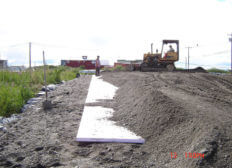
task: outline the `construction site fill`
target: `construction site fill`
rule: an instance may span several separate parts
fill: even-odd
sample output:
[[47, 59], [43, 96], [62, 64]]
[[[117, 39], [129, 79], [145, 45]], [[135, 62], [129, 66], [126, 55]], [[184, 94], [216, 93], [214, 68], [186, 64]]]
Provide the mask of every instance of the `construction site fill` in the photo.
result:
[[[113, 109], [109, 108], [104, 108], [100, 106], [91, 106], [85, 105], [80, 125], [78, 130], [77, 137], [77, 141], [82, 142], [113, 142], [136, 143], [143, 143], [146, 141], [133, 133], [127, 129], [116, 125], [114, 121], [108, 119], [113, 116]], [[102, 100], [112, 100], [118, 88], [111, 84], [100, 79], [101, 77], [92, 76], [86, 101], [86, 103], [94, 103], [99, 102]]]

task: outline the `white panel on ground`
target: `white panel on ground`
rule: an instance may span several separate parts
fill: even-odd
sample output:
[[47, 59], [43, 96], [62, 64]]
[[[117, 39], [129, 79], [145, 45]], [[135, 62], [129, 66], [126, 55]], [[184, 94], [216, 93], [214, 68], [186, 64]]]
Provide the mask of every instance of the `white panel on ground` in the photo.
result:
[[[135, 143], [143, 143], [146, 141], [139, 136], [136, 135], [125, 128], [115, 125], [115, 122], [108, 119], [113, 116], [113, 109], [109, 108], [104, 108], [100, 106], [85, 106], [84, 109], [81, 121], [77, 135], [77, 141], [82, 142], [112, 142]], [[89, 91], [87, 96], [86, 103], [91, 103], [96, 102], [101, 99], [112, 99], [117, 89], [118, 88], [104, 81], [98, 77], [93, 76], [90, 84]]]
[[93, 74], [92, 79], [89, 88], [88, 94], [87, 96], [86, 103], [94, 103], [99, 101], [97, 100], [104, 99], [113, 99], [114, 96], [116, 91], [118, 88], [111, 84], [102, 80], [103, 79], [98, 79], [101, 77], [97, 77], [94, 75]]
[[84, 106], [84, 111], [80, 125], [77, 136], [77, 141], [84, 142], [117, 142], [138, 143], [144, 143], [144, 139], [140, 138], [142, 137], [137, 136], [133, 133], [122, 127], [118, 126], [115, 125], [115, 122], [108, 120], [108, 118], [112, 117], [113, 109], [107, 108], [103, 108], [99, 106]]

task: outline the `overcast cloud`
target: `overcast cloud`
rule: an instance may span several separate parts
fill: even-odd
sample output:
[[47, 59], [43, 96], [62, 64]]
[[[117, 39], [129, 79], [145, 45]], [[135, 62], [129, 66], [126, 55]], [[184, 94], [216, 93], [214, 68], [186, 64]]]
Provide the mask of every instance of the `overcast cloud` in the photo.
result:
[[150, 44], [154, 42], [154, 47], [160, 50], [162, 39], [176, 39], [180, 40], [180, 61], [176, 64], [182, 67], [187, 55], [187, 46], [196, 46], [190, 50], [191, 63], [195, 65], [207, 65], [207, 67], [229, 68], [230, 58], [230, 45], [227, 34], [232, 32], [232, 24], [231, 20], [232, 12], [232, 0], [7, 0], [9, 1], [0, 0], [0, 48], [1, 58], [19, 60], [18, 64], [28, 64], [28, 42], [32, 41], [32, 60], [35, 64], [42, 60], [42, 50], [45, 50], [47, 58], [57, 64], [63, 59], [80, 59], [82, 55], [88, 55], [88, 57], [94, 59], [98, 54], [103, 59], [108, 59], [112, 63], [118, 59], [142, 59], [144, 53], [150, 51]]

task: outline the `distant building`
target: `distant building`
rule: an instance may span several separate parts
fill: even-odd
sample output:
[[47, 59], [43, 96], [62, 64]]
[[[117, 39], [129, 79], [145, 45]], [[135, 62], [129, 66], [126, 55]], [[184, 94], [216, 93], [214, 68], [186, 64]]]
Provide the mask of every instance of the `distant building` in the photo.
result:
[[[77, 67], [84, 67], [86, 69], [95, 69], [95, 62], [97, 61], [93, 60], [61, 60], [61, 64], [62, 66]], [[104, 68], [107, 64], [108, 66], [108, 61], [104, 60], [100, 60], [101, 62], [101, 68]]]
[[5, 60], [0, 60], [0, 69], [6, 69], [8, 65], [7, 61], [8, 62], [9, 61]]
[[143, 61], [141, 60], [118, 60], [116, 61], [118, 62], [114, 63], [114, 67], [119, 66], [125, 67], [126, 69], [131, 70], [138, 70], [139, 69], [141, 64]]
[[142, 60], [117, 60], [117, 63], [123, 63], [127, 64], [132, 63], [136, 63], [140, 64], [144, 61]]

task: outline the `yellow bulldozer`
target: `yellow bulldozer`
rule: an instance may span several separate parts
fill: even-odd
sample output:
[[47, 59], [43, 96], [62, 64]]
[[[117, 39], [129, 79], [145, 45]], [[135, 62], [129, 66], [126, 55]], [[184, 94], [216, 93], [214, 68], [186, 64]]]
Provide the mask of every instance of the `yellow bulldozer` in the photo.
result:
[[[156, 50], [156, 53], [153, 53], [153, 43], [151, 46], [151, 52], [144, 54], [143, 61], [140, 66], [140, 70], [143, 72], [152, 71], [173, 71], [175, 70], [175, 66], [174, 63], [179, 60], [179, 41], [177, 40], [163, 40], [162, 46], [161, 53], [158, 53], [158, 50]], [[168, 48], [169, 46], [169, 50]]]

